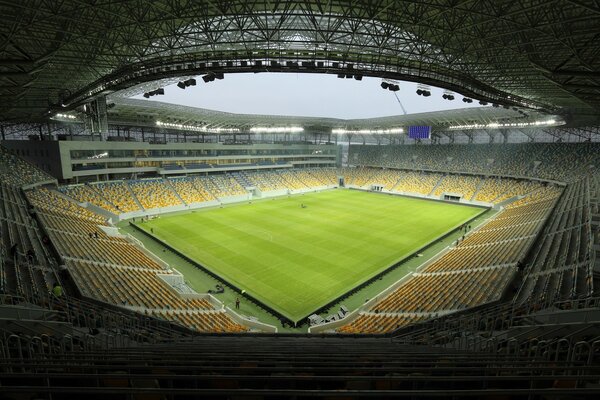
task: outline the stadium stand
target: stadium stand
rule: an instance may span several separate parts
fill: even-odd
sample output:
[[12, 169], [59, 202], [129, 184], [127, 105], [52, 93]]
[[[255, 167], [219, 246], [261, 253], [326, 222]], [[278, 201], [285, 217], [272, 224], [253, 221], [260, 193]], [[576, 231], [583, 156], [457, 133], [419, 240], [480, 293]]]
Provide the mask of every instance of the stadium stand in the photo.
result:
[[338, 181], [338, 170], [334, 168], [314, 168], [310, 169], [307, 169], [306, 172], [312, 179], [308, 177], [306, 179], [308, 185], [313, 187], [318, 186], [337, 186], [339, 182]]
[[[497, 367], [501, 382], [488, 373], [486, 377], [477, 376], [476, 382], [502, 384], [535, 380], [538, 389], [547, 387], [554, 393], [572, 393], [575, 379], [578, 387], [589, 387], [582, 365], [595, 365], [597, 336], [587, 324], [553, 338], [540, 327], [529, 325], [539, 309], [556, 305], [555, 300], [569, 299], [557, 305], [566, 309], [593, 307], [590, 247], [594, 240], [590, 219], [598, 211], [595, 199], [600, 186], [594, 176], [572, 182], [565, 188], [533, 182], [507, 180], [487, 186], [487, 179], [474, 191], [471, 179], [451, 178], [452, 188], [465, 186], [492, 202], [516, 198], [490, 221], [471, 232], [452, 249], [417, 272], [404, 283], [336, 331], [345, 334], [394, 334], [394, 350], [362, 337], [349, 351], [344, 339], [323, 339], [303, 345], [302, 355], [312, 346], [320, 354], [310, 362], [322, 363], [323, 372], [335, 377], [340, 365], [321, 354], [332, 354], [332, 343], [345, 349], [355, 364], [358, 350], [366, 362], [398, 361], [401, 356], [412, 382], [419, 373], [424, 382], [431, 379], [431, 370], [407, 365], [416, 348], [421, 362], [428, 356], [436, 369], [457, 368], [448, 361], [456, 357], [457, 366], [473, 365], [490, 371]], [[51, 379], [70, 378], [70, 372], [57, 369], [49, 354], [78, 354], [77, 360], [85, 360], [78, 370], [80, 384], [64, 390], [91, 393], [105, 393], [138, 385], [109, 373], [120, 368], [117, 359], [144, 360], [146, 377], [155, 376], [156, 349], [162, 349], [173, 357], [161, 357], [160, 383], [152, 388], [154, 394], [166, 389], [175, 364], [165, 368], [170, 360], [202, 353], [203, 363], [214, 362], [210, 375], [195, 375], [226, 393], [235, 394], [244, 387], [236, 376], [236, 388], [231, 388], [226, 374], [248, 370], [248, 360], [262, 360], [275, 352], [288, 363], [286, 379], [294, 381], [302, 376], [300, 364], [289, 366], [299, 342], [309, 338], [296, 338], [292, 347], [286, 338], [267, 337], [259, 351], [255, 339], [247, 343], [244, 337], [192, 339], [193, 332], [241, 333], [249, 331], [203, 297], [186, 298], [174, 293], [160, 277], [173, 274], [125, 239], [107, 235], [98, 225], [106, 225], [103, 219], [63, 196], [110, 207], [109, 196], [95, 197], [95, 189], [65, 189], [63, 193], [43, 187], [24, 192], [34, 208], [30, 208], [18, 188], [2, 182], [2, 251], [15, 242], [20, 243], [13, 262], [3, 264], [2, 277], [5, 294], [1, 301], [23, 305], [22, 295], [46, 305], [52, 302], [48, 295], [57, 278], [49, 249], [41, 243], [46, 233], [84, 299], [69, 296], [45, 321], [37, 322], [45, 334], [0, 330], [0, 346], [14, 377], [29, 379], [31, 390], [38, 394], [49, 388], [34, 377], [53, 374]], [[420, 193], [434, 193], [448, 175], [364, 168], [347, 173], [353, 183], [382, 184], [394, 190], [426, 182]], [[210, 190], [223, 195], [241, 186], [234, 177], [213, 179], [209, 177], [173, 178], [164, 187], [173, 188], [182, 199], [207, 199]], [[272, 187], [310, 187], [323, 182], [335, 183], [337, 176], [346, 176], [343, 169], [292, 171], [264, 177], [250, 173], [252, 179], [269, 181]], [[544, 226], [530, 259], [525, 258], [524, 282], [514, 299], [526, 309], [497, 302], [513, 278], [519, 274], [517, 265]], [[210, 350], [224, 345], [230, 354], [235, 349], [240, 366], [231, 366], [218, 383], [214, 378], [215, 367], [224, 361]], [[474, 377], [465, 372], [460, 376], [453, 374], [437, 379], [435, 389], [456, 387], [457, 379], [473, 381]], [[550, 382], [545, 375], [532, 374], [533, 360], [540, 360], [548, 374], [563, 374]], [[121, 190], [121, 203], [132, 204], [146, 193]], [[28, 368], [29, 362], [44, 354], [46, 370]], [[74, 327], [70, 336], [52, 327], [58, 322]], [[338, 387], [357, 388], [356, 384], [344, 374]], [[151, 208], [163, 201], [149, 195], [145, 204]], [[265, 382], [266, 392], [282, 388], [280, 383]], [[14, 380], [3, 380], [4, 391], [10, 395]], [[105, 365], [98, 369], [93, 360], [100, 351]], [[510, 334], [493, 338], [498, 326]], [[34, 248], [33, 264], [23, 249]], [[387, 379], [388, 384], [402, 387], [404, 381]], [[515, 360], [522, 360], [525, 370], [515, 366]], [[113, 368], [106, 369], [106, 361], [113, 358]], [[481, 395], [491, 391], [482, 383]], [[85, 381], [82, 371], [95, 377]], [[89, 304], [85, 298], [103, 302]], [[283, 372], [275, 367], [270, 367], [275, 374]], [[369, 385], [377, 385], [377, 376]], [[475, 306], [479, 311], [466, 310]]]
[[286, 183], [281, 176], [281, 175], [274, 171], [272, 172], [241, 172], [239, 173], [243, 178], [249, 182], [251, 186], [257, 187], [260, 191], [265, 192], [283, 189], [287, 188], [286, 187]]
[[516, 181], [511, 179], [501, 178], [490, 178], [485, 180], [483, 184], [475, 196], [475, 200], [485, 202], [498, 203], [518, 195], [525, 195], [531, 192], [535, 188], [536, 184], [530, 181]]
[[0, 225], [2, 234], [0, 244], [0, 248], [2, 261], [0, 271], [0, 293], [11, 293], [28, 298], [35, 296], [44, 297], [50, 290], [54, 281], [51, 259], [48, 250], [40, 243], [43, 235], [37, 227], [28, 207], [16, 187], [1, 183], [1, 192], [3, 207], [0, 207]]
[[343, 168], [341, 171], [342, 176], [344, 176], [346, 185], [353, 185], [359, 187], [365, 187], [371, 182], [370, 178], [374, 176], [376, 169], [368, 168], [361, 168]]
[[[600, 0], [444, 1], [148, 1], [0, 1], [0, 400], [146, 400], [373, 399], [592, 400], [600, 396]], [[245, 114], [162, 103], [172, 92], [196, 94], [204, 82], [220, 91], [233, 82], [231, 100], [242, 99], [232, 76], [259, 77], [275, 72], [298, 74], [298, 83], [321, 73], [339, 84], [380, 86], [379, 95], [400, 108], [391, 116], [364, 95], [356, 112], [345, 105], [344, 90], [312, 116], [271, 114], [257, 109]], [[377, 269], [375, 255], [394, 263], [405, 240], [424, 247], [395, 264]], [[351, 192], [303, 193], [337, 185], [385, 194]], [[308, 308], [288, 322], [283, 302]], [[396, 92], [423, 96], [406, 110]], [[200, 235], [180, 252], [175, 244], [187, 233]], [[444, 110], [420, 113], [419, 106], [435, 106], [443, 90]], [[177, 269], [188, 271], [188, 263], [203, 269], [185, 281]], [[463, 225], [439, 234], [436, 226], [451, 220]], [[305, 87], [317, 101], [326, 86]], [[199, 263], [210, 258], [227, 265], [213, 269]], [[219, 247], [218, 256], [192, 256], [191, 246], [198, 254]], [[284, 83], [275, 88], [288, 98], [297, 97]], [[180, 214], [168, 220], [158, 214], [171, 211]], [[192, 287], [216, 287], [198, 295]], [[326, 299], [301, 295], [320, 291]], [[351, 199], [336, 208], [335, 197]], [[250, 271], [264, 261], [270, 268]], [[326, 115], [335, 110], [352, 116]]]
[[[249, 329], [236, 323], [222, 310], [217, 308], [203, 297], [182, 297], [158, 277], [174, 273], [123, 238], [109, 236], [99, 227], [106, 224], [103, 218], [67, 199], [65, 195], [53, 189], [42, 187], [27, 190], [24, 197], [18, 188], [31, 181], [29, 176], [21, 176], [16, 172], [7, 182], [0, 182], [3, 207], [0, 207], [0, 218], [2, 222], [1, 270], [2, 286], [3, 300], [13, 304], [26, 302], [47, 307], [60, 306], [61, 312], [76, 310], [88, 314], [92, 308], [104, 319], [103, 327], [108, 319], [113, 318], [115, 311], [96, 306], [85, 306], [83, 311], [74, 295], [78, 292], [85, 297], [101, 301], [108, 305], [122, 307], [169, 322], [160, 333], [173, 337], [171, 322], [202, 332], [244, 332]], [[51, 295], [54, 285], [62, 281], [62, 286], [66, 285], [65, 276], [60, 277], [66, 270], [78, 289], [64, 294], [59, 303]], [[132, 192], [125, 191], [124, 183], [108, 184], [113, 193], [122, 193], [110, 197], [119, 200], [118, 204], [132, 204]], [[67, 193], [96, 200], [102, 199], [89, 190], [76, 189]], [[54, 246], [65, 269], [59, 269], [49, 244]], [[152, 332], [148, 323], [144, 322], [143, 340], [149, 340], [146, 335]], [[3, 333], [2, 351], [11, 336]], [[92, 340], [82, 334], [77, 340]], [[58, 318], [70, 321], [66, 314]], [[140, 322], [139, 317], [131, 316], [133, 320]], [[8, 159], [8, 165], [13, 165], [14, 160]], [[29, 169], [23, 169], [24, 174], [29, 174]], [[59, 341], [63, 346], [64, 334]], [[183, 331], [183, 336], [191, 335]]]
[[[105, 224], [103, 218], [71, 201], [64, 199], [59, 192], [44, 187], [25, 191], [26, 195], [50, 240], [56, 249], [81, 295], [121, 307], [126, 307], [139, 312], [180, 324], [189, 322], [188, 327], [196, 330], [218, 332], [242, 332], [248, 329], [231, 320], [224, 311], [215, 310], [213, 305], [206, 300], [184, 298], [176, 294], [158, 276], [173, 273], [124, 238], [108, 236], [99, 226]], [[30, 275], [26, 278], [16, 272], [8, 275], [14, 276], [15, 293], [25, 293], [36, 285], [23, 283], [24, 279], [35, 280], [43, 286], [35, 290], [46, 295], [57, 278], [48, 277], [44, 274], [32, 274], [31, 264], [26, 268], [19, 268]], [[23, 253], [22, 258], [32, 258], [36, 260], [46, 260], [50, 258], [42, 246], [38, 244], [36, 256], [30, 257]], [[47, 267], [34, 270], [50, 272]], [[24, 245], [25, 241], [21, 236], [19, 244]], [[13, 191], [14, 199], [21, 197]], [[21, 200], [24, 209], [27, 209], [25, 201]]]
[[114, 213], [118, 213], [120, 211], [113, 204], [108, 201], [90, 185], [78, 185], [74, 186], [63, 186], [59, 188], [62, 193], [76, 200], [77, 202], [82, 203], [87, 202], [93, 204], [106, 210]]
[[223, 174], [221, 175], [212, 175], [202, 178], [201, 182], [207, 190], [216, 198], [246, 194], [247, 192], [231, 174]]
[[[501, 144], [448, 145], [440, 146], [368, 146], [351, 145], [349, 159], [353, 165], [370, 166], [377, 166], [418, 170], [427, 170], [474, 173], [488, 175], [498, 175], [524, 177], [535, 177], [563, 181], [570, 181], [588, 173], [590, 165], [600, 165], [600, 145], [596, 143], [545, 143], [513, 144]], [[569, 165], [564, 165], [560, 160], [570, 160]]]
[[141, 210], [141, 206], [138, 201], [134, 197], [133, 193], [126, 182], [108, 182], [104, 183], [100, 183], [93, 186], [95, 189], [121, 212], [129, 212]]
[[593, 263], [590, 257], [593, 253], [592, 212], [590, 192], [590, 177], [569, 184], [551, 216], [534, 251], [529, 260], [525, 278], [517, 296], [517, 303], [522, 304], [534, 304], [538, 307], [547, 307], [559, 301], [591, 296], [593, 292]]
[[396, 185], [401, 178], [401, 174], [399, 171], [386, 169], [373, 169], [373, 173], [366, 182], [363, 186], [369, 189], [371, 185], [381, 185], [387, 190], [393, 190]]
[[408, 313], [398, 314], [379, 312], [376, 313], [369, 311], [367, 312], [361, 312], [358, 317], [351, 322], [339, 328], [337, 331], [344, 334], [379, 334], [388, 333], [396, 330], [401, 327], [419, 322], [427, 318], [426, 316], [419, 314], [412, 314]]
[[104, 218], [86, 209], [71, 201], [64, 198], [56, 191], [45, 188], [40, 188], [40, 189], [28, 192], [28, 200], [34, 207], [53, 213], [60, 209], [60, 214], [65, 214], [74, 217], [100, 223], [104, 222]]
[[[64, 361], [47, 354], [43, 364], [31, 366], [43, 353], [26, 338], [16, 337], [6, 346], [15, 356], [8, 360], [12, 379], [2, 385], [6, 395], [18, 394], [43, 396], [50, 392], [58, 395], [69, 394], [94, 399], [134, 392], [139, 397], [167, 397], [176, 391], [179, 396], [196, 396], [212, 398], [247, 398], [249, 393], [273, 397], [285, 392], [286, 396], [305, 397], [319, 395], [326, 398], [338, 397], [340, 393], [355, 395], [368, 393], [377, 397], [384, 397], [390, 393], [407, 395], [413, 398], [431, 398], [431, 394], [481, 398], [506, 398], [506, 392], [513, 392], [539, 398], [547, 393], [558, 396], [594, 394], [595, 378], [583, 352], [570, 360], [559, 359], [553, 362], [520, 354], [467, 352], [441, 348], [430, 348], [370, 338], [354, 338], [351, 345], [343, 338], [213, 336], [198, 338], [187, 343], [149, 343], [127, 348], [101, 350], [97, 348], [68, 351], [70, 368], [63, 368]], [[135, 376], [123, 372], [128, 365], [135, 365]], [[60, 349], [59, 343], [51, 342], [52, 353]], [[18, 384], [24, 381], [28, 382], [28, 389]], [[368, 369], [370, 374], [355, 374]], [[47, 382], [58, 383], [51, 386]]]
[[445, 192], [460, 194], [467, 200], [471, 200], [483, 180], [479, 177], [456, 175], [446, 175], [437, 185], [433, 193], [434, 196], [440, 196]]
[[281, 177], [285, 183], [285, 186], [289, 189], [295, 190], [300, 189], [305, 189], [309, 186], [302, 181], [307, 178], [304, 173], [299, 173], [296, 171], [281, 171], [277, 172]]
[[394, 191], [398, 192], [411, 193], [423, 195], [429, 195], [434, 189], [442, 177], [442, 174], [436, 174], [413, 172], [406, 172], [402, 174], [399, 183], [395, 186]]
[[169, 178], [169, 181], [179, 196], [186, 204], [201, 203], [207, 201], [213, 200], [215, 197], [210, 194], [204, 187], [200, 178], [196, 177], [182, 177], [180, 178]]
[[128, 181], [128, 183], [134, 195], [139, 201], [144, 209], [160, 208], [173, 206], [182, 205], [180, 198], [169, 186], [167, 186], [164, 180], [158, 180], [153, 179], [149, 180]]
[[[542, 224], [551, 210], [561, 193], [561, 188], [545, 187], [513, 203], [504, 211], [498, 214], [491, 220], [467, 236], [454, 247], [437, 259], [426, 265], [382, 299], [358, 315], [359, 322], [352, 321], [336, 330], [342, 333], [357, 333], [362, 325], [372, 334], [378, 324], [363, 324], [368, 315], [384, 313], [388, 316], [400, 315], [398, 328], [415, 313], [422, 319], [460, 310], [499, 300], [515, 275]], [[382, 324], [383, 330], [379, 334], [390, 330], [389, 324]]]
[[31, 185], [42, 182], [53, 182], [55, 179], [41, 170], [0, 146], [0, 179], [5, 183], [14, 186], [23, 187], [21, 186]]

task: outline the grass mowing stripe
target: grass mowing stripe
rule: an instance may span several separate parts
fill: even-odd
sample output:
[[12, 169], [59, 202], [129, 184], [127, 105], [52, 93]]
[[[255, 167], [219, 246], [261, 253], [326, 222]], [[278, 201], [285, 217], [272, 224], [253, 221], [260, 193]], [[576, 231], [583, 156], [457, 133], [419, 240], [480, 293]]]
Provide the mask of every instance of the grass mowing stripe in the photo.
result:
[[276, 199], [161, 217], [140, 225], [144, 229], [153, 229], [156, 236], [191, 257], [212, 271], [242, 288], [292, 320], [299, 320], [422, 246], [478, 214], [482, 209], [425, 200], [346, 190], [330, 191]]

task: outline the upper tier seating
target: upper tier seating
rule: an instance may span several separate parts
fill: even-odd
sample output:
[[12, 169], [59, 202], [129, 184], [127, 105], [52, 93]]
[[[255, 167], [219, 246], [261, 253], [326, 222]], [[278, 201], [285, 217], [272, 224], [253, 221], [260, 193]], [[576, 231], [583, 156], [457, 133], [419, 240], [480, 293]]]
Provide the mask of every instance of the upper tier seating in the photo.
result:
[[1, 146], [0, 147], [0, 181], [10, 185], [20, 187], [37, 183], [39, 182], [54, 181], [55, 179], [33, 165], [13, 154], [8, 150]]
[[418, 170], [425, 169], [440, 171], [467, 172], [488, 175], [498, 175], [536, 177], [564, 181], [569, 181], [589, 173], [590, 165], [600, 166], [600, 143], [528, 143], [526, 144], [489, 144], [449, 145], [431, 146], [427, 145], [415, 146], [398, 145], [385, 146], [351, 145], [349, 159], [353, 165], [378, 166]]

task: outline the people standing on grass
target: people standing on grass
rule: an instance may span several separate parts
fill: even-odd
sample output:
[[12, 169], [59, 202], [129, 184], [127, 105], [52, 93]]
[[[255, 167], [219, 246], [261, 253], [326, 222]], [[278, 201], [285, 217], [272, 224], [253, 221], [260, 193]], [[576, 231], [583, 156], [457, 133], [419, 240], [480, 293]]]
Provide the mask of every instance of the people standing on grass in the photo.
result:
[[235, 303], [236, 310], [237, 309], [241, 308], [240, 307], [240, 301], [239, 297], [237, 297]]

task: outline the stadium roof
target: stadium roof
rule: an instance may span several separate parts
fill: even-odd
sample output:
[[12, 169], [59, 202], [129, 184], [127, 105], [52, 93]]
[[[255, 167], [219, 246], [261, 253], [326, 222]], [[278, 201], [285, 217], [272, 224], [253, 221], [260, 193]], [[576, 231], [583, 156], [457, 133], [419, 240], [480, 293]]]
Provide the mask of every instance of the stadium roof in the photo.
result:
[[247, 132], [250, 128], [263, 127], [286, 127], [297, 126], [313, 132], [322, 132], [329, 133], [334, 129], [360, 130], [365, 129], [391, 129], [404, 127], [412, 125], [432, 125], [434, 129], [447, 130], [450, 126], [471, 124], [486, 125], [492, 123], [527, 121], [541, 121], [552, 117], [536, 112], [529, 113], [527, 118], [513, 109], [497, 108], [469, 108], [384, 117], [359, 119], [345, 119], [272, 115], [238, 114], [144, 100], [121, 98], [115, 98], [111, 100], [114, 105], [109, 111], [110, 122], [117, 125], [154, 126], [159, 122], [220, 129], [232, 128]]
[[470, 97], [510, 105], [540, 108], [552, 113], [559, 111], [567, 118], [597, 118], [600, 104], [600, 6], [597, 1], [569, 0], [433, 0], [428, 2], [386, 0], [366, 1], [266, 1], [230, 0], [186, 1], [158, 0], [150, 2], [105, 0], [101, 2], [20, 0], [0, 2], [0, 120], [39, 120], [45, 118], [49, 109], [73, 108], [94, 98], [157, 79], [211, 73], [278, 71], [363, 75], [421, 82], [449, 89]]

